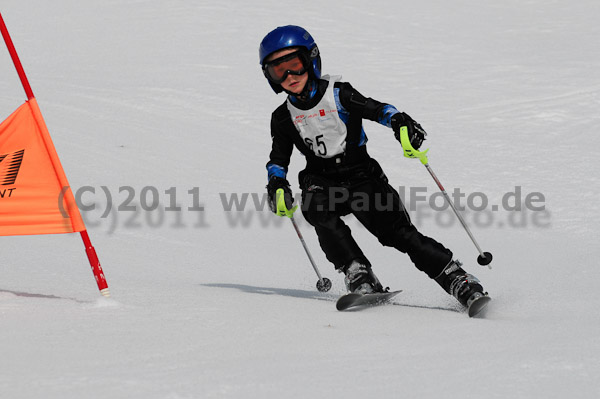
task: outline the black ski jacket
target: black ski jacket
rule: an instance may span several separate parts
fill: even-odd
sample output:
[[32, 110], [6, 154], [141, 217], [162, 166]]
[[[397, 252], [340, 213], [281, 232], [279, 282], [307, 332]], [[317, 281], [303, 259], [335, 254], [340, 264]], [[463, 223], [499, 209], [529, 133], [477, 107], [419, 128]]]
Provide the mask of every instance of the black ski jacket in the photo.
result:
[[[286, 101], [273, 112], [271, 120], [271, 127], [272, 147], [267, 165], [268, 177], [276, 176], [286, 178], [287, 172], [294, 146], [306, 157], [308, 165], [319, 160], [303, 141], [292, 121], [291, 116], [288, 110]], [[350, 97], [365, 104], [362, 111], [362, 118], [377, 122], [390, 128], [390, 117], [399, 111], [394, 106], [363, 96], [347, 82], [335, 82], [334, 87], [335, 95], [339, 97], [338, 108], [338, 113], [343, 121], [347, 124], [348, 116], [351, 108]], [[295, 101], [293, 105], [300, 109], [307, 110], [316, 106], [325, 94], [329, 82], [320, 78], [315, 94], [307, 101]], [[367, 139], [362, 129], [361, 145], [365, 147]]]

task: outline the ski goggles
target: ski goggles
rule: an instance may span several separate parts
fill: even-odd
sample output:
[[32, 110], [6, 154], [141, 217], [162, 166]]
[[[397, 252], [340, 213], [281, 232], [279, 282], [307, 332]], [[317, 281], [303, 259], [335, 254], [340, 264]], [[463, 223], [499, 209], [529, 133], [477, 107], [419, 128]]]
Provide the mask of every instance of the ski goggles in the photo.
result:
[[271, 61], [264, 65], [263, 70], [267, 79], [276, 84], [280, 84], [286, 80], [289, 75], [303, 75], [307, 70], [304, 63], [302, 51], [297, 51]]

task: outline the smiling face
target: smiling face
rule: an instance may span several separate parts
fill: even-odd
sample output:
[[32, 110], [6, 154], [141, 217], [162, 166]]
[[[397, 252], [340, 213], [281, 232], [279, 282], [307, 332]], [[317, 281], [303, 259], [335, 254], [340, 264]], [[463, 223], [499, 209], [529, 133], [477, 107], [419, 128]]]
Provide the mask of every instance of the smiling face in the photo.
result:
[[[278, 74], [278, 72], [282, 76], [288, 71], [300, 71], [305, 70], [305, 72], [301, 74], [288, 73], [286, 78], [280, 84], [284, 90], [292, 93], [299, 94], [302, 92], [308, 80], [308, 73], [305, 69], [299, 57], [294, 57], [285, 61], [278, 65], [276, 64], [272, 66], [273, 73]], [[298, 51], [298, 48], [287, 48], [275, 52], [265, 59], [267, 63], [289, 55]]]

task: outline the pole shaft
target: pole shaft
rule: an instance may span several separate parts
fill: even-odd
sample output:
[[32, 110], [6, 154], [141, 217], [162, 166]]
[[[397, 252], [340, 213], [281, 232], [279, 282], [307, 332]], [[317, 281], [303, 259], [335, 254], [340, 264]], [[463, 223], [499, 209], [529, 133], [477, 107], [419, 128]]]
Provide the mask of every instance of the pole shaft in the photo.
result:
[[323, 279], [314, 260], [311, 255], [306, 244], [300, 231], [293, 217], [293, 215], [290, 219], [299, 238], [309, 259], [313, 268], [315, 271], [320, 281], [323, 283]]
[[101, 294], [104, 296], [109, 297], [110, 295], [107, 282], [97, 255], [95, 249], [92, 244], [86, 229], [80, 232], [85, 248], [86, 254], [90, 263], [91, 268]]
[[0, 30], [8, 50], [18, 74], [28, 99], [29, 100], [35, 98], [24, 70], [17, 53], [13, 43], [3, 19], [0, 12]]
[[475, 239], [472, 233], [463, 218], [454, 205], [446, 191], [428, 163], [424, 165], [436, 183], [454, 212], [465, 230], [482, 257], [486, 257], [484, 253]]

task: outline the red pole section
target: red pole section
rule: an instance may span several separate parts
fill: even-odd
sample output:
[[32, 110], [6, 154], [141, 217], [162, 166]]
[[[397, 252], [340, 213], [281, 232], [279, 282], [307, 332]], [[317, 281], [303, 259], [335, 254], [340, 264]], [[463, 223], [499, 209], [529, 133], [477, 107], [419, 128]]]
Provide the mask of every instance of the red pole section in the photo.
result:
[[28, 99], [29, 100], [35, 97], [34, 96], [31, 87], [26, 76], [23, 68], [15, 48], [1, 14], [0, 12], [0, 30], [16, 69], [19, 76]]
[[108, 288], [107, 282], [94, 247], [93, 248], [92, 244], [86, 229], [80, 232], [82, 239], [84, 243], [86, 253], [91, 266], [92, 271], [96, 280], [97, 284], [101, 294], [106, 297], [110, 297], [110, 292]]

